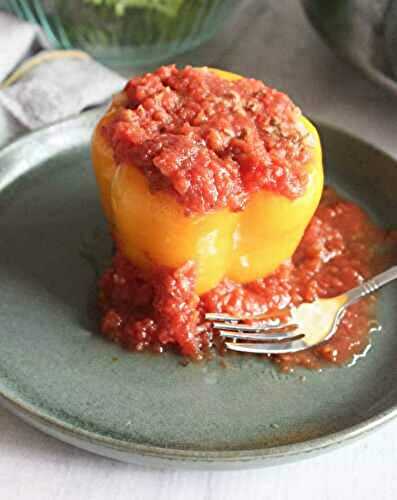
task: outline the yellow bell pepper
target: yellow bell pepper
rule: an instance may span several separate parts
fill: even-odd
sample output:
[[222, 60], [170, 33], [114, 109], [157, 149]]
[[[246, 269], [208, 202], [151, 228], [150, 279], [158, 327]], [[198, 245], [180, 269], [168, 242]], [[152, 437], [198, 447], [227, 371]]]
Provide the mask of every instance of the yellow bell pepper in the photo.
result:
[[[307, 164], [308, 182], [305, 192], [301, 197], [292, 200], [279, 194], [263, 190], [252, 195], [243, 211], [235, 212], [225, 209], [202, 215], [185, 215], [183, 207], [168, 192], [151, 193], [146, 177], [133, 165], [115, 165], [111, 148], [102, 135], [101, 128], [111, 117], [114, 112], [111, 108], [99, 123], [94, 133], [92, 144], [92, 159], [104, 210], [112, 225], [120, 250], [136, 265], [149, 271], [156, 266], [178, 267], [189, 260], [195, 260], [197, 267], [197, 277], [196, 292], [202, 294], [213, 288], [225, 277], [244, 283], [266, 276], [292, 255], [301, 240], [305, 229], [317, 208], [323, 188], [323, 174], [321, 144], [316, 129], [305, 117], [301, 118], [304, 126], [313, 139], [311, 160]], [[241, 77], [214, 69], [222, 78], [235, 79]]]

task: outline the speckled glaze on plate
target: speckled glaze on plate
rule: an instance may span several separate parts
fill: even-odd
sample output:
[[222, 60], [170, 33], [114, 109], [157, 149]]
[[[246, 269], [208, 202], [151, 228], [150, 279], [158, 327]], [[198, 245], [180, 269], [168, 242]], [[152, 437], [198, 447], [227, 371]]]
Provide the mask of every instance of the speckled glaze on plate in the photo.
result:
[[[0, 400], [12, 411], [36, 427], [62, 440], [99, 454], [139, 464], [191, 468], [238, 468], [257, 467], [310, 456], [364, 434], [397, 414], [397, 334], [397, 287], [389, 286], [381, 293], [377, 313], [384, 326], [383, 332], [374, 336], [370, 352], [353, 367], [331, 368], [320, 373], [301, 370], [291, 375], [283, 375], [270, 363], [251, 357], [230, 355], [226, 369], [216, 359], [209, 363], [181, 366], [179, 358], [172, 354], [160, 356], [127, 353], [96, 335], [95, 296], [96, 272], [110, 256], [111, 244], [98, 199], [89, 157], [90, 135], [100, 112], [90, 112], [78, 118], [29, 135], [0, 152]], [[397, 218], [397, 162], [363, 142], [325, 125], [318, 125], [325, 149], [328, 181], [366, 207], [380, 223], [390, 227]]]

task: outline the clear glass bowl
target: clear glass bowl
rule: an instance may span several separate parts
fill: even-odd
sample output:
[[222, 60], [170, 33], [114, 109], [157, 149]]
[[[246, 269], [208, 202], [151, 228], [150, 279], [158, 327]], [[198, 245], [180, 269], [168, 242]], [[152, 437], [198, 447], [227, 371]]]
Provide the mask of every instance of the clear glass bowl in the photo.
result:
[[158, 63], [199, 45], [213, 36], [237, 4], [239, 0], [5, 0], [6, 7], [20, 17], [41, 25], [50, 41], [57, 48], [78, 48], [86, 51], [107, 65], [135, 67]]

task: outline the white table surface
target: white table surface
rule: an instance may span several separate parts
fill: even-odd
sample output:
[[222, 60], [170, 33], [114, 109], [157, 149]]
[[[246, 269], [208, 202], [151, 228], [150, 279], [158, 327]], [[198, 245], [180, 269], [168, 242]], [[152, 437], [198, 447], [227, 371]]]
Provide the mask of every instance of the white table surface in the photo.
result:
[[[297, 500], [392, 499], [397, 497], [397, 475], [395, 471], [397, 455], [397, 421], [390, 423], [364, 439], [319, 457], [298, 463], [258, 470], [236, 472], [160, 471], [139, 468], [94, 456], [59, 442], [32, 429], [4, 410], [0, 408], [0, 500], [116, 500], [135, 499], [180, 500], [199, 499], [212, 500], [248, 499]], [[397, 100], [371, 83], [332, 54], [306, 22], [297, 0], [271, 0], [243, 1], [239, 12], [227, 25], [226, 29], [204, 48], [180, 58], [181, 62], [217, 66], [262, 79], [288, 92], [307, 114], [341, 126], [377, 144], [397, 157]]]

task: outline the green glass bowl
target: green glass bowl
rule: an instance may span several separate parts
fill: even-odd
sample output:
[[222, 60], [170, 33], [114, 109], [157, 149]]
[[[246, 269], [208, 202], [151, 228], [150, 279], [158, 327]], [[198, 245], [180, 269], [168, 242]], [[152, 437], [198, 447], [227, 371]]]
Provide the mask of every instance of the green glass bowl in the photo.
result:
[[41, 25], [51, 44], [56, 48], [78, 48], [90, 53], [93, 57], [108, 65], [122, 67], [137, 67], [160, 63], [178, 54], [191, 49], [210, 39], [239, 2], [235, 0], [67, 0], [2, 0], [6, 8], [21, 18]]

